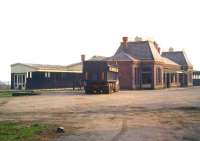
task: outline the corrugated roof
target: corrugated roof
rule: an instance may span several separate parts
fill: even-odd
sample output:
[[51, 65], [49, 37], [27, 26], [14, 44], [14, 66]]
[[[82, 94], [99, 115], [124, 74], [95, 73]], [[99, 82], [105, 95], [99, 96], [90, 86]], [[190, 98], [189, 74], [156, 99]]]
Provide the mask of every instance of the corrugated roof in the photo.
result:
[[80, 63], [69, 64], [71, 65], [66, 66], [67, 70], [74, 71], [82, 71], [82, 62], [78, 62]]
[[[71, 64], [66, 66], [62, 65], [55, 65], [43, 64], [39, 64], [23, 63], [16, 63], [11, 65], [11, 67], [17, 65], [21, 65], [29, 67], [37, 71], [49, 71], [60, 72], [58, 71], [63, 72], [75, 72], [79, 73], [82, 72], [82, 62], [78, 62], [78, 63]], [[88, 60], [93, 61], [102, 60], [106, 58], [107, 57], [101, 56], [94, 56], [92, 57]]]
[[187, 57], [185, 52], [183, 51], [173, 51], [169, 52], [162, 52], [162, 56], [167, 58], [173, 61], [182, 66], [188, 66], [192, 67], [192, 65]]
[[16, 64], [12, 64], [11, 67], [14, 66], [18, 65], [22, 65], [28, 67], [29, 67], [36, 71], [46, 71], [61, 72], [81, 72], [80, 69], [70, 69], [66, 66], [58, 65], [54, 65], [42, 64], [38, 64], [22, 63], [14, 63]]

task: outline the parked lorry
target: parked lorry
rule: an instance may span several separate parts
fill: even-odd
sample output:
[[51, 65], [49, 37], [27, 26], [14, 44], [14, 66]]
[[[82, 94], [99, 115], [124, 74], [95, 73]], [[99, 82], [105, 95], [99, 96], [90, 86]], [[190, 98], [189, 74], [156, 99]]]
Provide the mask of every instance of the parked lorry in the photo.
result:
[[117, 65], [112, 65], [105, 61], [85, 61], [83, 62], [83, 66], [84, 84], [85, 93], [87, 94], [98, 93], [105, 93], [110, 94], [110, 93], [119, 91], [119, 80], [118, 76], [119, 68], [118, 69]]

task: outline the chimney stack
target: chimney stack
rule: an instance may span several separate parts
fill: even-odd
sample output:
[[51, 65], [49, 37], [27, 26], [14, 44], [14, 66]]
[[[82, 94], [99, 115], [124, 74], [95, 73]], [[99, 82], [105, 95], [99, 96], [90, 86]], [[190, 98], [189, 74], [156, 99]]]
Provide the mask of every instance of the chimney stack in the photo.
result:
[[143, 40], [142, 37], [136, 36], [135, 39], [135, 41], [142, 41]]
[[85, 60], [85, 54], [82, 54], [81, 57], [81, 61], [84, 62]]
[[171, 46], [169, 49], [169, 52], [173, 52], [174, 50], [173, 46], [172, 48]]
[[122, 41], [124, 42], [122, 42], [124, 47], [127, 47], [128, 45], [128, 37], [122, 37]]

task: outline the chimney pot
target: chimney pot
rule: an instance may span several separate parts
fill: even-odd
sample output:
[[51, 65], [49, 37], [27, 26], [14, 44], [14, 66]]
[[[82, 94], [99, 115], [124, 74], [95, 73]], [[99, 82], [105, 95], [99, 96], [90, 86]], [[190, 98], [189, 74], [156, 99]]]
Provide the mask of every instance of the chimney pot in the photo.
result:
[[85, 54], [82, 54], [81, 57], [81, 61], [84, 62], [85, 60]]
[[122, 37], [123, 42], [128, 42], [128, 37]]
[[174, 50], [173, 46], [172, 48], [171, 46], [169, 49], [169, 52], [173, 52]]

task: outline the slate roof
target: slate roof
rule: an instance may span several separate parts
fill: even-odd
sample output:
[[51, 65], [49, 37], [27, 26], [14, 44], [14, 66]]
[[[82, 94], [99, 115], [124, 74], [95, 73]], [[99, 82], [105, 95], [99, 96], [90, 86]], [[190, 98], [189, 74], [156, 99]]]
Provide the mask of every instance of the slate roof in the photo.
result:
[[166, 64], [170, 65], [174, 65], [179, 66], [179, 64], [178, 64], [172, 60], [169, 59], [165, 57], [162, 57], [158, 51], [156, 45], [154, 41], [138, 41], [130, 42], [131, 41], [127, 42], [127, 46], [124, 46], [123, 43], [122, 43], [114, 55], [108, 59], [111, 59], [109, 60], [116, 59], [119, 61], [135, 61], [133, 60], [140, 61], [148, 60], [164, 62]]
[[161, 56], [160, 55], [153, 42], [151, 41], [136, 41], [132, 42], [128, 42], [127, 44], [127, 47], [124, 47], [124, 46], [122, 43], [116, 52], [114, 56], [119, 53], [123, 51], [130, 55], [132, 57], [139, 60], [162, 60]]
[[173, 61], [182, 66], [188, 66], [192, 67], [192, 65], [186, 55], [184, 51], [173, 51], [169, 52], [164, 52], [163, 51], [162, 56], [167, 58]]
[[122, 50], [122, 51], [118, 53], [113, 56], [109, 57], [104, 60], [108, 61], [137, 61], [139, 60], [132, 57], [132, 56], [126, 53]]

